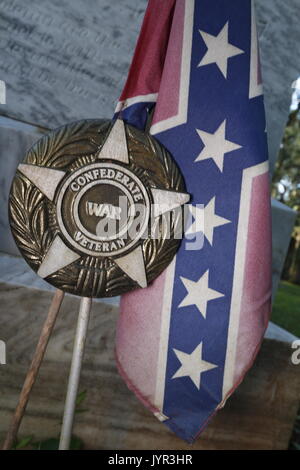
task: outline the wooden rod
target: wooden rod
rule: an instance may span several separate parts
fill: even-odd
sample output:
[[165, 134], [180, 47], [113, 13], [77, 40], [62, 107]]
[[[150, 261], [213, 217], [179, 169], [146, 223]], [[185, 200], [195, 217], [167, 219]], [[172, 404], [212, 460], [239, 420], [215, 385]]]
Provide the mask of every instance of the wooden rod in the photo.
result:
[[20, 394], [18, 403], [8, 430], [2, 450], [10, 450], [17, 438], [18, 431], [27, 406], [30, 394], [37, 377], [39, 369], [41, 364], [52, 332], [64, 297], [64, 292], [60, 290], [56, 290], [49, 309], [47, 317], [43, 326], [39, 340], [30, 366], [26, 376], [22, 390]]

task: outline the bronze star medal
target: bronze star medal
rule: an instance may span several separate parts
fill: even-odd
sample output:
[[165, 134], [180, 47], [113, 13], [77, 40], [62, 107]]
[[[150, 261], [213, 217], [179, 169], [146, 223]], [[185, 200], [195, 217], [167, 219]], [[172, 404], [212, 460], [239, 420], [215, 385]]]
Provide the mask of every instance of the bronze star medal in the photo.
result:
[[117, 295], [138, 287], [145, 287], [162, 272], [172, 259], [180, 243], [183, 225], [183, 204], [189, 201], [189, 196], [185, 191], [183, 179], [170, 154], [149, 134], [124, 123], [120, 118], [115, 121], [89, 120], [76, 122], [57, 129], [37, 142], [26, 155], [24, 163], [20, 164], [12, 185], [10, 196], [10, 218], [12, 231], [16, 242], [24, 258], [39, 275], [55, 287], [79, 296], [100, 297]]

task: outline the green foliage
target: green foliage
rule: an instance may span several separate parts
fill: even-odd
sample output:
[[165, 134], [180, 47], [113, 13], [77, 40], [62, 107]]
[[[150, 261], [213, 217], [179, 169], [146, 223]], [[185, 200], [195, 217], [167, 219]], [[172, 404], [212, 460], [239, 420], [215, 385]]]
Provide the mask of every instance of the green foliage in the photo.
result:
[[300, 450], [300, 415], [298, 415], [296, 421], [293, 431], [292, 437], [290, 443], [289, 449], [292, 450]]
[[[33, 436], [27, 436], [16, 442], [12, 449], [13, 450], [29, 449], [38, 450], [59, 450], [59, 436], [54, 438], [49, 438], [45, 440], [35, 441]], [[88, 410], [80, 407], [86, 398], [87, 390], [84, 390], [78, 394], [76, 400], [75, 413], [82, 413], [88, 411]], [[78, 436], [72, 435], [70, 443], [70, 450], [81, 450], [84, 446], [83, 442]]]
[[32, 442], [33, 438], [33, 436], [29, 436], [24, 438], [23, 438], [19, 441], [17, 441], [13, 447], [13, 450], [20, 450], [25, 448]]
[[292, 284], [288, 282], [282, 281], [277, 292], [273, 306], [271, 320], [275, 323], [297, 336], [300, 337], [300, 312], [299, 308], [300, 300], [300, 285]]
[[80, 406], [86, 398], [87, 390], [85, 390], [81, 392], [77, 395], [76, 402], [75, 413], [82, 413], [88, 411], [88, 409], [80, 408]]
[[[298, 110], [291, 113], [285, 130], [273, 178], [272, 191], [272, 196], [299, 212], [300, 210], [300, 104]], [[296, 225], [300, 226], [300, 213]]]
[[[59, 448], [59, 438], [50, 438], [48, 439], [43, 441], [32, 443], [32, 448], [36, 450], [58, 450]], [[70, 443], [70, 450], [79, 450], [83, 449], [83, 441], [79, 438], [73, 435], [72, 436]]]
[[[282, 281], [278, 290], [273, 307], [271, 320], [275, 323], [289, 331], [295, 335], [300, 337], [300, 312], [299, 308], [300, 300], [300, 286], [283, 281]], [[300, 450], [300, 415], [298, 414], [294, 427], [289, 447], [290, 450]]]

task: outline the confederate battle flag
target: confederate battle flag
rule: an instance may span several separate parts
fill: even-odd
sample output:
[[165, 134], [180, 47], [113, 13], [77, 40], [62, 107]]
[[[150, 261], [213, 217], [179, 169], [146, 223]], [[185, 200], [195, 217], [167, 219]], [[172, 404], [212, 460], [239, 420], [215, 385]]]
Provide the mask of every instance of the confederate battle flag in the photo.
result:
[[122, 296], [120, 318], [118, 323], [116, 352], [119, 370], [128, 386], [147, 407], [177, 435], [191, 443], [243, 379], [254, 360], [260, 346], [269, 319], [271, 292], [271, 235], [268, 160], [265, 119], [254, 8], [250, 0], [150, 0], [147, 9], [126, 84], [117, 107], [116, 114], [132, 125], [144, 129], [151, 110], [153, 114], [150, 131], [171, 153], [185, 178], [187, 191], [191, 196], [189, 222], [179, 250], [169, 267], [146, 289], [140, 289]]

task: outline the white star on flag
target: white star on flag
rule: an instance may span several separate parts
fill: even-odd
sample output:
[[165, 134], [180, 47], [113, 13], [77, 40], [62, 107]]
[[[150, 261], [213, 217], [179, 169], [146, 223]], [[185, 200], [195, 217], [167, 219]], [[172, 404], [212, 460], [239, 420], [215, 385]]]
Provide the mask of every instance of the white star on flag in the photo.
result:
[[215, 213], [215, 197], [213, 197], [203, 209], [202, 205], [197, 206], [189, 205], [189, 210], [194, 220], [190, 227], [185, 231], [186, 235], [192, 235], [200, 231], [202, 231], [210, 244], [212, 245], [213, 241], [213, 236], [215, 228], [231, 222], [231, 221], [220, 216]]
[[194, 350], [191, 354], [186, 353], [173, 348], [173, 350], [181, 364], [181, 365], [174, 375], [173, 374], [172, 379], [183, 377], [189, 377], [198, 389], [200, 389], [201, 381], [201, 374], [214, 368], [219, 367], [212, 363], [206, 361], [202, 359], [202, 341]]
[[228, 59], [237, 55], [244, 53], [244, 51], [233, 45], [228, 42], [228, 21], [216, 37], [212, 35], [203, 31], [199, 30], [199, 32], [206, 45], [208, 49], [207, 51], [198, 65], [198, 67], [215, 63], [226, 79], [227, 77], [227, 71]]
[[209, 288], [208, 283], [209, 273], [208, 269], [196, 282], [186, 278], [180, 277], [188, 293], [179, 305], [178, 308], [187, 306], [191, 305], [195, 305], [204, 318], [206, 318], [207, 304], [210, 300], [218, 299], [225, 296], [221, 293], [213, 289]]
[[204, 147], [198, 156], [195, 160], [196, 162], [212, 158], [218, 167], [221, 172], [223, 171], [224, 159], [224, 154], [241, 148], [241, 146], [235, 143], [225, 139], [226, 127], [226, 118], [214, 133], [209, 133], [202, 130], [196, 129], [196, 130], [204, 145]]

